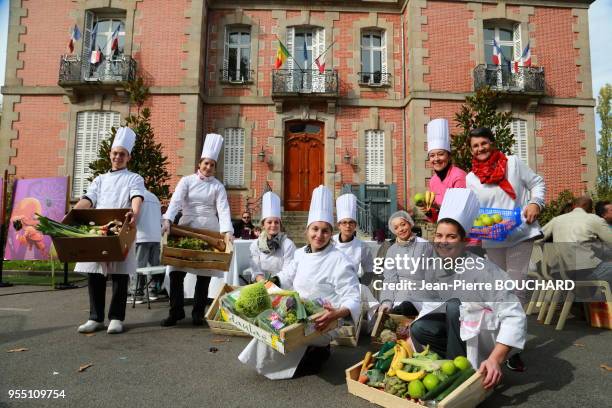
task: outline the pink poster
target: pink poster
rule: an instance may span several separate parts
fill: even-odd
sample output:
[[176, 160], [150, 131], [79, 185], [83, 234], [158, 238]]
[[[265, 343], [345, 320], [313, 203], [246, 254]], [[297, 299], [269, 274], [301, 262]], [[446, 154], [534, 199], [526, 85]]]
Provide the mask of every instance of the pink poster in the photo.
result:
[[5, 260], [48, 260], [51, 243], [50, 237], [44, 235], [35, 228], [38, 223], [36, 213], [43, 215], [54, 220], [61, 221], [65, 215], [68, 183], [68, 177], [55, 177], [51, 178], [27, 179], [19, 179], [15, 181], [13, 189], [13, 205], [9, 221], [5, 254]]

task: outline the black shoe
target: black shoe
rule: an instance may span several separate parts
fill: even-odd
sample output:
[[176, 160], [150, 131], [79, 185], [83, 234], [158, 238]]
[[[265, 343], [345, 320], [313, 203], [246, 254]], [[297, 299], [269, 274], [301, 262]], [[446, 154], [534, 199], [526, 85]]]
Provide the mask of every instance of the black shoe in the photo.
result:
[[194, 315], [192, 315], [192, 324], [195, 326], [203, 326], [204, 324], [204, 319], [201, 317]]
[[520, 352], [516, 354], [512, 355], [505, 363], [508, 368], [513, 371], [520, 372], [524, 372], [526, 369], [526, 367], [520, 356]]
[[181, 320], [185, 317], [184, 312], [183, 314], [178, 316], [179, 317], [173, 316], [171, 315], [161, 321], [161, 325], [162, 327], [166, 327], [175, 326], [179, 320]]

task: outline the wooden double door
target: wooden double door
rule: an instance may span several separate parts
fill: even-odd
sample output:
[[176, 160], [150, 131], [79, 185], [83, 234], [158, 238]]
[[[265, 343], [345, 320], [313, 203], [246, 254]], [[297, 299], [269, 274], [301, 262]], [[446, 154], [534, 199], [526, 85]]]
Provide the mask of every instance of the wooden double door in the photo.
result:
[[308, 211], [313, 190], [324, 182], [324, 127], [321, 122], [303, 121], [292, 121], [286, 123], [285, 132], [285, 141], [284, 195], [285, 199], [284, 206], [286, 211]]

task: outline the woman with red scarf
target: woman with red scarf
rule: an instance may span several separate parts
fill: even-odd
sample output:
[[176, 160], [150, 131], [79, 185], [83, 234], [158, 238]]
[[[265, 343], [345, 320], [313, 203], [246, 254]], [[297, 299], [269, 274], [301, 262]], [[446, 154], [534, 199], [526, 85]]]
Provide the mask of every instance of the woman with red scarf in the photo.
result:
[[[544, 205], [545, 193], [545, 184], [543, 178], [534, 172], [516, 156], [507, 156], [495, 148], [493, 132], [487, 128], [476, 128], [471, 131], [468, 140], [472, 156], [472, 171], [466, 176], [466, 187], [477, 195], [481, 207], [507, 209], [522, 208], [522, 223], [503, 241], [482, 240], [482, 245], [491, 261], [507, 272], [510, 278], [518, 282], [526, 279], [534, 241], [541, 233], [537, 218]], [[509, 359], [508, 367], [521, 371], [522, 362], [517, 354]], [[514, 291], [522, 304], [527, 303], [526, 295], [524, 291]]]

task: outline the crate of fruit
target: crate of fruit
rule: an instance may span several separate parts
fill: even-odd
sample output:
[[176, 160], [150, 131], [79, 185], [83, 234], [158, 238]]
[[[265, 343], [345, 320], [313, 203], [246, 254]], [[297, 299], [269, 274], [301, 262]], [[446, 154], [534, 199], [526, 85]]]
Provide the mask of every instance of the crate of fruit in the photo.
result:
[[326, 332], [338, 328], [338, 320], [334, 321], [327, 326], [324, 331], [320, 331], [315, 328], [315, 319], [323, 313], [325, 301], [321, 299], [309, 300], [300, 298], [297, 292], [282, 290], [270, 282], [264, 283], [260, 282], [238, 288], [221, 297], [221, 308], [228, 321], [236, 327], [282, 354], [288, 353], [322, 335]]
[[162, 264], [197, 269], [209, 269], [225, 271], [229, 270], [230, 265], [233, 253], [233, 247], [231, 243], [224, 234], [204, 229], [194, 228], [183, 226], [172, 225], [168, 234], [164, 235], [162, 244], [161, 261]]
[[221, 297], [237, 289], [238, 287], [225, 284], [212, 303], [205, 316], [206, 319], [211, 331], [216, 334], [232, 336], [242, 336], [249, 337], [249, 334], [237, 328], [230, 322], [226, 314], [221, 307]]
[[521, 214], [521, 208], [519, 207], [512, 210], [499, 209], [495, 208], [481, 208], [478, 215], [468, 236], [472, 238], [483, 240], [487, 240], [504, 241], [512, 231], [522, 223]]
[[421, 353], [416, 353], [409, 342], [402, 340], [395, 342], [388, 342], [382, 345], [379, 351], [373, 356], [369, 351], [363, 360], [346, 370], [346, 377], [348, 392], [386, 408], [420, 408], [424, 407], [453, 408], [464, 408], [475, 407], [486, 398], [489, 392], [482, 387], [482, 375], [473, 369], [466, 357], [460, 356], [452, 360], [443, 360], [436, 353], [430, 352], [428, 346]]
[[414, 316], [406, 316], [398, 314], [390, 314], [381, 310], [377, 313], [371, 336], [372, 338], [372, 343], [377, 344], [382, 344], [388, 341], [395, 341], [399, 338], [406, 339], [409, 337], [409, 327], [411, 323], [416, 317]]

